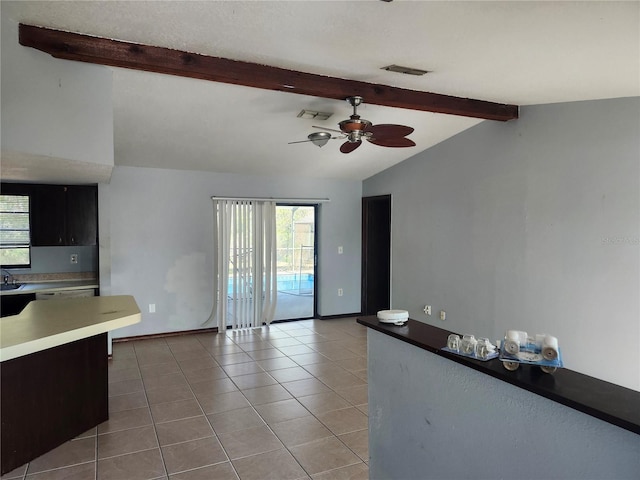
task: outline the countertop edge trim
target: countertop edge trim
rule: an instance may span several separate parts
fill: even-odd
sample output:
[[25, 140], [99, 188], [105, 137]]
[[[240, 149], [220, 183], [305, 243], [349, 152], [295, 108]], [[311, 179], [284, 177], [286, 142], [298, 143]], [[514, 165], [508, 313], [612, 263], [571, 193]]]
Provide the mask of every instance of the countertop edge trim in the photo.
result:
[[110, 331], [120, 328], [132, 325], [139, 322], [142, 314], [138, 313], [119, 318], [105, 321], [101, 323], [80, 328], [37, 339], [15, 345], [4, 347], [0, 350], [0, 362], [2, 362], [58, 346], [64, 344]]
[[[109, 331], [139, 323], [142, 318], [142, 314], [132, 295], [117, 295], [115, 296], [44, 300], [30, 302], [20, 314], [2, 318], [0, 324], [0, 328], [4, 345], [0, 346], [0, 361], [2, 362]], [[38, 328], [39, 322], [52, 322], [51, 317], [63, 323], [53, 323], [53, 328]], [[70, 316], [75, 320], [69, 322], [63, 321]], [[74, 319], [81, 318], [80, 322]], [[59, 316], [62, 309], [62, 317]]]

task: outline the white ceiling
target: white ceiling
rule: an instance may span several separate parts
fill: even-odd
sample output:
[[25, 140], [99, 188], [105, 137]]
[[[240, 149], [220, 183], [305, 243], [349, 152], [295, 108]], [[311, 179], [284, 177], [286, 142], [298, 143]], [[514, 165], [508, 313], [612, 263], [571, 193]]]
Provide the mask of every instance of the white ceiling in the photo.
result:
[[[527, 105], [640, 95], [640, 2], [408, 1], [349, 0], [345, 1], [77, 1], [11, 2], [2, 0], [2, 13], [19, 22], [348, 79], [503, 103]], [[113, 68], [115, 164], [250, 174], [272, 173], [330, 178], [365, 179], [480, 122], [476, 119], [371, 105], [363, 104], [358, 113], [374, 123], [395, 123], [413, 126], [416, 148], [386, 148], [367, 143], [348, 155], [339, 153], [340, 140], [333, 140], [321, 149], [310, 143], [287, 145], [290, 141], [304, 140], [316, 124], [333, 129], [353, 112], [346, 102], [123, 69]], [[427, 76], [415, 77], [380, 70], [389, 63], [429, 70]], [[331, 119], [321, 122], [296, 117], [302, 109], [333, 112]]]

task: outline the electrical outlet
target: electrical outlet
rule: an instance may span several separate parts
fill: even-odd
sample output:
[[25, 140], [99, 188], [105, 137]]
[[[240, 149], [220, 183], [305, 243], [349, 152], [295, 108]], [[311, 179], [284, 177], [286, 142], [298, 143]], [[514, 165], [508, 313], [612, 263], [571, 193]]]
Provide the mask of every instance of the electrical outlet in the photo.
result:
[[443, 310], [441, 310], [440, 313], [440, 320], [444, 321], [445, 319], [446, 321], [446, 312]]
[[338, 296], [341, 296], [339, 297], [343, 296], [343, 290], [344, 289], [340, 288], [338, 290]]
[[343, 246], [338, 246], [338, 254], [343, 254]]
[[425, 315], [431, 315], [431, 305], [425, 305], [423, 309]]
[[70, 263], [73, 264], [77, 264], [78, 262], [78, 254], [71, 254], [70, 257]]
[[155, 313], [156, 311], [156, 305], [154, 304], [149, 304], [149, 313]]

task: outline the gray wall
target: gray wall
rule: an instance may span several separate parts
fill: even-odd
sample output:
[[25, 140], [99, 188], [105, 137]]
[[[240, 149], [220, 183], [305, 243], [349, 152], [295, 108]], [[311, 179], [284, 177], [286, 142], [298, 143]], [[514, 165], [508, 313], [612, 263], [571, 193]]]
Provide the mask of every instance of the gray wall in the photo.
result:
[[[97, 272], [97, 248], [94, 246], [53, 246], [49, 247], [31, 247], [31, 268], [17, 269], [11, 269], [15, 274], [67, 273], [90, 272]], [[70, 257], [73, 254], [77, 255], [78, 262], [75, 264], [71, 264]]]
[[[113, 338], [200, 328], [210, 315], [212, 304], [213, 205], [210, 196], [302, 198], [329, 198], [330, 202], [321, 204], [318, 221], [319, 281], [319, 314], [325, 316], [358, 312], [360, 308], [360, 215], [361, 182], [277, 177], [249, 176], [200, 172], [126, 167], [115, 167], [110, 185], [100, 187], [100, 252], [102, 293], [134, 295], [143, 313], [142, 323], [113, 332]], [[148, 306], [156, 303], [156, 313], [149, 313]], [[337, 288], [343, 288], [344, 296], [337, 297]], [[344, 254], [338, 255], [338, 246], [343, 246]]]
[[[363, 182], [363, 195], [392, 194], [392, 283], [393, 307], [407, 309], [413, 318], [454, 331], [498, 339], [508, 328], [557, 335], [568, 368], [640, 391], [640, 254], [640, 98], [620, 99], [523, 107], [520, 119], [508, 123], [484, 122]], [[425, 304], [432, 304], [435, 314], [428, 318], [421, 310]], [[447, 320], [441, 323], [436, 314], [441, 308], [447, 312]]]
[[640, 436], [565, 406], [529, 392], [373, 330], [368, 331], [369, 430], [370, 478], [376, 480], [483, 479], [637, 479], [640, 468]]

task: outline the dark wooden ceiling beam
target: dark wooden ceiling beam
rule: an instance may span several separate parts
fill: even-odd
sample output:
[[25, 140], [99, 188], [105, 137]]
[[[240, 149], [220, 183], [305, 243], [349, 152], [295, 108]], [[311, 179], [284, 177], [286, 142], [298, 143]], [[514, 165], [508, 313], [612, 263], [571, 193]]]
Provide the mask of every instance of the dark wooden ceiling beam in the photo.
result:
[[21, 24], [19, 28], [19, 41], [21, 45], [34, 48], [47, 53], [56, 58], [186, 77], [278, 91], [335, 99], [344, 99], [350, 96], [361, 95], [367, 103], [416, 110], [503, 121], [518, 118], [518, 106], [419, 91], [301, 72], [270, 66], [209, 56], [166, 48], [133, 43]]

